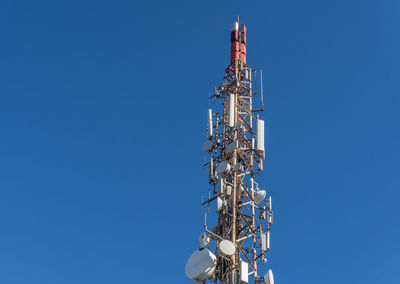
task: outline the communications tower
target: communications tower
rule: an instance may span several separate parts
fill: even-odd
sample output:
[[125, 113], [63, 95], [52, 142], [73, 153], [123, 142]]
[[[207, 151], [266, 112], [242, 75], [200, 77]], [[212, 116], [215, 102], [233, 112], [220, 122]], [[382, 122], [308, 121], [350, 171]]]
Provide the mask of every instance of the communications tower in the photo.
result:
[[[208, 180], [210, 185], [207, 200], [203, 201], [201, 205], [211, 208], [215, 205], [215, 224], [211, 228], [207, 224], [207, 211], [204, 226], [204, 232], [199, 236], [200, 248], [191, 255], [186, 265], [186, 275], [191, 279], [197, 282], [204, 283], [208, 282], [213, 283], [233, 284], [248, 283], [274, 283], [273, 275], [270, 269], [265, 275], [260, 275], [259, 270], [260, 266], [267, 262], [266, 255], [270, 248], [270, 229], [273, 223], [272, 202], [266, 191], [261, 189], [256, 177], [263, 171], [263, 162], [265, 158], [264, 135], [264, 120], [260, 119], [260, 114], [263, 110], [262, 87], [262, 73], [260, 72], [261, 93], [257, 94], [257, 70], [247, 65], [246, 56], [247, 33], [245, 25], [239, 26], [239, 19], [232, 25], [231, 34], [231, 51], [230, 64], [225, 70], [224, 80], [210, 97], [213, 102], [213, 108], [208, 110], [207, 133], [207, 139], [202, 146], [202, 151], [207, 153]], [[211, 209], [209, 219], [214, 213]]]

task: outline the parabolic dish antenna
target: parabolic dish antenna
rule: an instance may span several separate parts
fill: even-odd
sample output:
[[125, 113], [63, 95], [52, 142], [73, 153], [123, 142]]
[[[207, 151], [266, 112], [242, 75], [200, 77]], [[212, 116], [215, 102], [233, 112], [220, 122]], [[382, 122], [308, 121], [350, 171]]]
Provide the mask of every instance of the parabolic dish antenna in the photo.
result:
[[203, 152], [207, 152], [212, 149], [213, 144], [211, 140], [208, 140], [206, 141], [202, 144], [201, 149]]
[[260, 191], [255, 191], [254, 200], [256, 204], [259, 204], [265, 199], [266, 195], [266, 191], [264, 190], [258, 190]]
[[266, 274], [265, 273], [264, 280], [265, 284], [274, 284], [274, 279], [273, 274], [271, 269], [270, 268]]
[[231, 241], [227, 240], [224, 240], [220, 242], [219, 247], [221, 251], [224, 255], [229, 256], [233, 255], [235, 252], [235, 247], [233, 243]]
[[212, 276], [215, 272], [216, 260], [216, 256], [206, 248], [202, 248], [197, 250], [191, 255], [186, 264], [185, 270], [186, 276], [196, 282], [202, 282], [206, 280]]
[[219, 165], [218, 163], [216, 170], [218, 174], [222, 174], [221, 173], [229, 171], [231, 167], [229, 163], [225, 161], [222, 161]]

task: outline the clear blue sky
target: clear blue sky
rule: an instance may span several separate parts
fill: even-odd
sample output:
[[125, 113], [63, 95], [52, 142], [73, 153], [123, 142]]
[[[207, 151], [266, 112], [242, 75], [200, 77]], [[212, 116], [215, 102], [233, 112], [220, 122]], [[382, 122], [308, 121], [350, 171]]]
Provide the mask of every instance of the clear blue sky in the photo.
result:
[[248, 30], [248, 64], [264, 70], [265, 116], [268, 131], [265, 170], [260, 182], [272, 194], [276, 219], [271, 235], [272, 247], [269, 263], [262, 269], [273, 268], [277, 284], [399, 283], [400, 228], [399, 223], [400, 177], [399, 172], [400, 146], [400, 1], [343, 0], [227, 1], [6, 1], [0, 3], [0, 282], [5, 284], [192, 283], [184, 275], [185, 261], [198, 246], [197, 238], [204, 222], [200, 207], [201, 195], [207, 191], [207, 178], [202, 169], [203, 155], [200, 150], [205, 134], [208, 94], [221, 80], [229, 59], [229, 33], [231, 24], [238, 14]]

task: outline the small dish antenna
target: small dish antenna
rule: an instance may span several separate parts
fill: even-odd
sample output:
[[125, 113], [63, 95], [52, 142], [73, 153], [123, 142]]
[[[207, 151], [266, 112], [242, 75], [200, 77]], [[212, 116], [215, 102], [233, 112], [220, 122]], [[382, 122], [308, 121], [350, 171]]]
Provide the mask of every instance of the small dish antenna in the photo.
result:
[[201, 150], [204, 152], [209, 152], [207, 151], [211, 150], [212, 146], [213, 146], [213, 142], [210, 140], [205, 141], [202, 145], [201, 148]]
[[264, 190], [257, 190], [255, 191], [254, 200], [256, 204], [259, 204], [265, 199], [266, 195], [266, 191]]
[[206, 247], [209, 243], [210, 239], [209, 238], [205, 232], [202, 232], [199, 237], [199, 242], [201, 247]]
[[256, 204], [260, 204], [266, 197], [266, 191], [264, 190], [260, 190], [258, 184], [259, 183], [253, 182], [257, 185], [256, 186], [255, 190], [251, 190], [254, 192], [254, 200]]
[[218, 174], [225, 173], [223, 172], [228, 172], [231, 168], [230, 164], [228, 162], [224, 161], [222, 161], [219, 165], [218, 163], [216, 170]]
[[264, 280], [265, 284], [274, 284], [274, 277], [271, 269], [270, 268], [266, 274], [265, 273]]
[[235, 252], [236, 251], [235, 246], [231, 241], [228, 240], [224, 240], [220, 242], [219, 247], [221, 251], [224, 255], [229, 256], [233, 255]]

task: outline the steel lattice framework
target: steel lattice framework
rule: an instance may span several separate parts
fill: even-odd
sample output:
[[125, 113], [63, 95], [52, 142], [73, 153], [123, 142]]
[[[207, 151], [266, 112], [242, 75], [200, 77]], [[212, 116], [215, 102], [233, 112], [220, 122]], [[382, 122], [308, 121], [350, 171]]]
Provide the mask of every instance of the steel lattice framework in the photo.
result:
[[[259, 119], [258, 114], [263, 109], [253, 110], [253, 100], [257, 97], [257, 71], [244, 63], [240, 56], [226, 68], [223, 82], [210, 97], [215, 103], [220, 104], [221, 113], [217, 112], [212, 115], [211, 132], [209, 138], [213, 145], [209, 150], [209, 159], [208, 163], [210, 190], [209, 199], [201, 204], [204, 205], [216, 200], [222, 204], [218, 211], [218, 221], [216, 226], [212, 228], [205, 227], [210, 237], [216, 241], [215, 254], [217, 258], [216, 272], [213, 281], [215, 283], [234, 284], [239, 283], [241, 262], [248, 263], [248, 274], [256, 283], [262, 281], [258, 274], [258, 263], [266, 261], [265, 256], [269, 249], [269, 232], [273, 222], [272, 218], [271, 197], [257, 204], [256, 196], [259, 192], [258, 185], [253, 178], [263, 171], [264, 149], [257, 149], [257, 125], [264, 122]], [[220, 252], [219, 243], [224, 240], [230, 240], [237, 248], [233, 255], [227, 256]], [[218, 167], [225, 163], [230, 168], [222, 172], [217, 171]]]

